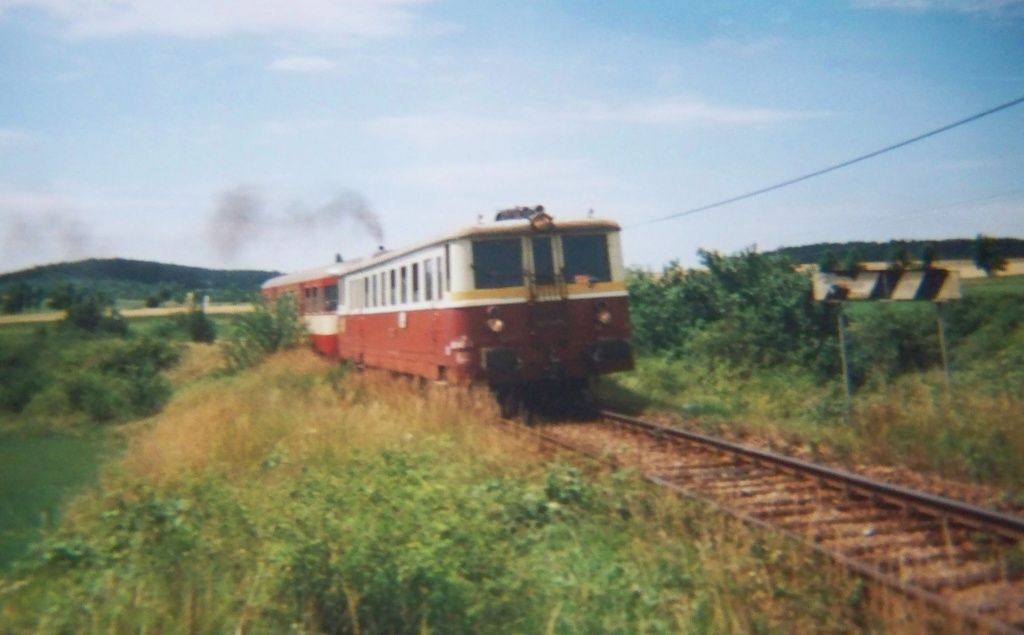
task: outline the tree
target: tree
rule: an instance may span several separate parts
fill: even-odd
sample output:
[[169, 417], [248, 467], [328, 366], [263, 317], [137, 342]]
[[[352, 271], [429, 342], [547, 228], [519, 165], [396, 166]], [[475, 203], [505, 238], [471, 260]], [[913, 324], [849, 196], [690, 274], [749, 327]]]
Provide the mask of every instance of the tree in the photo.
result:
[[831, 248], [827, 248], [823, 253], [818, 263], [819, 270], [823, 273], [836, 273], [840, 268], [840, 263], [839, 259]]
[[889, 246], [887, 259], [890, 270], [901, 271], [908, 269], [912, 263], [912, 259], [909, 247], [905, 241], [892, 241]]
[[4, 313], [19, 313], [34, 305], [36, 293], [34, 289], [24, 282], [18, 282], [7, 289], [2, 302], [2, 309]]
[[842, 264], [842, 270], [849, 275], [855, 275], [863, 270], [862, 259], [859, 250], [855, 247], [847, 252]]
[[1005, 270], [1007, 261], [1000, 251], [997, 242], [994, 238], [978, 234], [974, 243], [974, 262], [977, 267], [985, 272], [990, 277], [996, 274], [996, 272]]
[[931, 269], [938, 256], [936, 245], [933, 243], [927, 243], [922, 248], [920, 257], [923, 269]]

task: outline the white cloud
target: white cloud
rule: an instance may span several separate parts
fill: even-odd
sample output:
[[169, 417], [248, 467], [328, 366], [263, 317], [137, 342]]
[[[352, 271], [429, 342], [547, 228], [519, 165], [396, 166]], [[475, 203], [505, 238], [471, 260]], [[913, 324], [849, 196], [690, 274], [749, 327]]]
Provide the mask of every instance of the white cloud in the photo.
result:
[[69, 34], [78, 37], [111, 37], [148, 33], [190, 38], [210, 38], [235, 34], [272, 33], [308, 34], [336, 37], [374, 37], [400, 35], [422, 27], [414, 9], [432, 0], [264, 0], [257, 2], [243, 0], [106, 0], [0, 0], [0, 15], [14, 8], [24, 7], [42, 10], [66, 24]]
[[267, 133], [274, 136], [290, 136], [312, 132], [327, 130], [341, 125], [341, 121], [336, 119], [326, 118], [295, 118], [291, 119], [277, 119], [264, 121], [261, 125], [262, 130]]
[[397, 138], [409, 143], [418, 143], [428, 145], [459, 140], [481, 143], [490, 140], [521, 135], [535, 131], [543, 125], [542, 118], [528, 116], [519, 118], [469, 115], [441, 114], [420, 114], [403, 116], [381, 117], [366, 122], [369, 130], [380, 135]]
[[319, 74], [328, 72], [334, 70], [338, 65], [332, 60], [320, 57], [306, 56], [291, 56], [275, 60], [267, 67], [270, 70], [287, 73], [306, 74]]
[[752, 125], [825, 116], [826, 113], [810, 111], [792, 111], [762, 108], [716, 105], [700, 101], [678, 100], [670, 100], [643, 104], [631, 104], [615, 107], [602, 104], [590, 104], [580, 111], [579, 117], [585, 121], [672, 125], [695, 124], [729, 124]]
[[0, 128], [0, 149], [21, 146], [30, 142], [33, 138], [28, 134], [19, 130], [7, 128]]
[[1024, 0], [853, 0], [853, 6], [864, 8], [927, 11], [932, 10], [965, 13], [998, 13], [1008, 9], [1024, 7]]
[[383, 136], [398, 138], [406, 142], [429, 145], [465, 141], [477, 144], [529, 135], [553, 135], [566, 130], [568, 126], [606, 123], [673, 126], [699, 124], [718, 125], [760, 125], [792, 120], [822, 117], [829, 113], [814, 111], [793, 111], [763, 108], [713, 105], [700, 101], [669, 100], [663, 101], [613, 106], [601, 103], [591, 103], [549, 111], [532, 111], [504, 116], [461, 115], [445, 113], [382, 117], [368, 121], [366, 125], [370, 131]]
[[773, 36], [763, 38], [742, 40], [727, 38], [716, 38], [709, 41], [708, 45], [711, 49], [742, 57], [753, 57], [770, 53], [778, 50], [782, 42], [781, 38]]

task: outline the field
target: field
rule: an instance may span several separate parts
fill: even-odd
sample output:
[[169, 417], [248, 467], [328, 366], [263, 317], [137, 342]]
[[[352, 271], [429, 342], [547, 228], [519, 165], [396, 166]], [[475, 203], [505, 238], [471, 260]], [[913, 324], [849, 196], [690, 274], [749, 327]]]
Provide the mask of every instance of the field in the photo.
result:
[[[706, 509], [647, 488], [628, 472], [613, 473], [551, 459], [496, 428], [479, 424], [496, 413], [489, 394], [418, 386], [375, 373], [352, 374], [301, 351], [280, 353], [258, 368], [229, 376], [206, 375], [193, 381], [159, 414], [134, 430], [123, 454], [106, 467], [99, 487], [76, 499], [59, 529], [49, 532], [33, 558], [6, 581], [18, 588], [0, 598], [0, 618], [17, 630], [32, 624], [38, 631], [349, 632], [618, 632], [622, 633], [847, 631], [877, 623], [879, 613], [899, 604], [866, 601], [860, 585], [783, 540], [746, 529]], [[900, 624], [926, 619], [911, 612]]]
[[0, 437], [0, 571], [6, 570], [15, 560], [24, 556], [27, 546], [39, 538], [39, 529], [57, 527], [62, 505], [76, 492], [88, 487], [93, 483], [101, 461], [107, 453], [108, 441], [97, 436], [75, 436], [61, 435]]
[[[85, 334], [42, 323], [0, 326], [5, 355], [38, 362], [53, 390], [34, 389], [21, 413], [0, 415], [0, 504], [0, 620], [9, 632], [504, 632], [735, 633], [744, 632], [930, 632], [932, 617], [894, 597], [866, 596], [861, 584], [784, 539], [744, 527], [704, 507], [650, 488], [629, 471], [615, 471], [540, 451], [530, 443], [481, 422], [496, 416], [489, 393], [426, 386], [374, 372], [359, 373], [318, 358], [303, 348], [242, 357], [246, 363], [229, 370], [222, 351], [236, 344], [187, 344], [177, 317], [132, 319], [129, 334]], [[1021, 404], [1014, 376], [993, 377], [987, 362], [1015, 349], [1019, 331], [1015, 326], [957, 340], [956, 385], [949, 391], [936, 368], [868, 378], [847, 414], [836, 381], [821, 383], [805, 370], [778, 364], [768, 370], [693, 359], [642, 355], [636, 371], [601, 381], [601, 394], [616, 405], [660, 412], [685, 425], [848, 466], [893, 466], [987, 485], [983, 502], [1016, 508], [1024, 473]], [[917, 319], [918, 306], [858, 307], [860, 324]], [[980, 283], [968, 293], [1003, 298], [1018, 288], [1000, 281], [999, 293]], [[67, 400], [82, 385], [92, 401]], [[18, 357], [18, 349], [31, 345], [34, 355]]]

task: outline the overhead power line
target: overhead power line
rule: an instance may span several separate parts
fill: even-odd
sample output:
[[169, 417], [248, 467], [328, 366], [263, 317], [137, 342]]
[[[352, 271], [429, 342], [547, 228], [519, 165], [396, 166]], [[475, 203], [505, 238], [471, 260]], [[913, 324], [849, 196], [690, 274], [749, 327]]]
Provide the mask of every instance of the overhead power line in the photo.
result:
[[750, 198], [789, 186], [875, 157], [895, 150], [972, 122], [1020, 104], [1024, 102], [1024, 95], [1010, 101], [938, 128], [860, 156], [793, 178], [768, 186], [720, 201], [655, 218], [633, 224], [627, 227], [633, 227], [651, 224], [694, 214]]

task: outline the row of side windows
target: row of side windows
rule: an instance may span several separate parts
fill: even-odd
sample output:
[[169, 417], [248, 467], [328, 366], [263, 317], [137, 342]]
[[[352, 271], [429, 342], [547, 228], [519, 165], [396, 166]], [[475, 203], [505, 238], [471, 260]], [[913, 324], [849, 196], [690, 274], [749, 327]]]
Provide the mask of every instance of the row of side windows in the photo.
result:
[[443, 258], [439, 256], [355, 277], [347, 281], [349, 309], [376, 308], [433, 301], [442, 299], [443, 291], [450, 282], [443, 266]]

